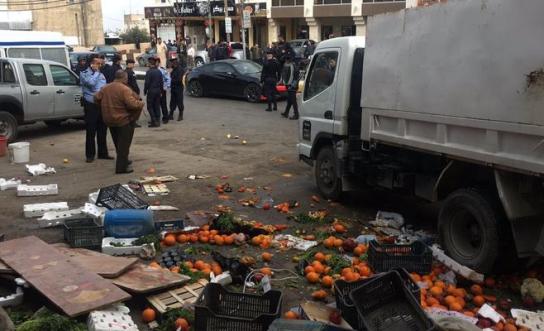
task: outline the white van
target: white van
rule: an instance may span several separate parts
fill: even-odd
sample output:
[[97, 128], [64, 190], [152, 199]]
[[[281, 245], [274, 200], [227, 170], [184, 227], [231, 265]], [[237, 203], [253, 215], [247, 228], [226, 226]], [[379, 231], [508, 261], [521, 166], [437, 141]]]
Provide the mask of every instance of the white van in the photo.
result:
[[24, 31], [0, 30], [0, 58], [15, 58], [38, 59], [54, 61], [70, 67], [68, 49], [64, 41], [63, 34], [56, 32]]

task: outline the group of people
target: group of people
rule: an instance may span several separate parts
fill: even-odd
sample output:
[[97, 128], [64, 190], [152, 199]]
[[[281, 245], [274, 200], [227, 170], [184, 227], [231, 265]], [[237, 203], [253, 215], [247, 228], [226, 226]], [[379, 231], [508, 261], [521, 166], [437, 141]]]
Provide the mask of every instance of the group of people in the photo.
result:
[[[268, 106], [266, 111], [277, 111], [276, 88], [277, 84], [281, 83], [287, 87], [287, 102], [285, 110], [280, 114], [284, 117], [293, 120], [298, 120], [299, 117], [298, 106], [296, 98], [300, 76], [300, 72], [297, 64], [294, 60], [295, 54], [293, 48], [281, 36], [275, 49], [269, 48], [266, 52], [266, 57], [263, 64], [263, 68], [261, 74], [261, 82], [263, 86], [263, 90], [264, 94], [267, 99]], [[289, 117], [291, 106], [294, 112], [293, 116]]]
[[114, 158], [109, 155], [107, 145], [107, 130], [110, 129], [117, 156], [116, 163], [116, 174], [133, 172], [129, 158], [129, 151], [137, 121], [145, 104], [140, 97], [135, 75], [133, 69], [134, 61], [127, 61], [127, 67], [124, 71], [120, 66], [121, 58], [115, 57], [111, 65], [104, 65], [104, 58], [97, 54], [92, 54], [87, 61], [88, 66], [79, 72], [83, 95], [82, 102], [84, 109], [84, 116], [86, 127], [86, 145], [85, 150], [86, 162], [90, 163], [94, 161], [96, 156], [99, 159], [113, 160]]

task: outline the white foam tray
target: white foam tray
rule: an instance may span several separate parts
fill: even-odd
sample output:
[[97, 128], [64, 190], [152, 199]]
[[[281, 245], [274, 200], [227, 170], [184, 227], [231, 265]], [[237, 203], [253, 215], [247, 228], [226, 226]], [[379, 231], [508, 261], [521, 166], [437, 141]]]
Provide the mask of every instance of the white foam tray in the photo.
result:
[[[120, 239], [122, 238], [105, 237], [102, 241], [102, 253], [115, 256], [124, 255], [139, 255], [142, 249], [142, 246], [132, 246], [131, 243], [139, 238], [128, 238]], [[126, 245], [124, 246], [118, 247], [110, 245], [112, 242], [123, 243]]]
[[137, 331], [139, 330], [129, 314], [130, 310], [124, 305], [118, 305], [108, 309], [91, 312], [88, 317], [87, 324], [89, 331]]
[[28, 185], [22, 184], [17, 186], [17, 196], [22, 197], [35, 196], [58, 195], [58, 184], [40, 185]]
[[51, 211], [44, 213], [44, 215], [37, 220], [39, 227], [43, 228], [52, 227], [64, 224], [64, 221], [70, 219], [87, 217], [82, 212], [81, 208], [65, 211]]
[[23, 208], [24, 216], [28, 218], [39, 217], [43, 216], [46, 212], [53, 211], [65, 211], [69, 210], [67, 202], [56, 202], [52, 203], [48, 203], [28, 204], [24, 205]]

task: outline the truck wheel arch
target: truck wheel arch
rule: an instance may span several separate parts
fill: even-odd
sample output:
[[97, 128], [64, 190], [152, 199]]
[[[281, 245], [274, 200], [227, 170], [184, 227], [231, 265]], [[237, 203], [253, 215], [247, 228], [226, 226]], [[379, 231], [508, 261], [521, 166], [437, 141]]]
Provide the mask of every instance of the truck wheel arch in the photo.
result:
[[9, 113], [13, 116], [14, 116], [18, 123], [19, 124], [25, 123], [24, 122], [24, 114], [23, 107], [20, 101], [18, 100], [14, 97], [10, 96], [2, 96], [4, 97], [0, 97], [0, 111], [4, 111]]

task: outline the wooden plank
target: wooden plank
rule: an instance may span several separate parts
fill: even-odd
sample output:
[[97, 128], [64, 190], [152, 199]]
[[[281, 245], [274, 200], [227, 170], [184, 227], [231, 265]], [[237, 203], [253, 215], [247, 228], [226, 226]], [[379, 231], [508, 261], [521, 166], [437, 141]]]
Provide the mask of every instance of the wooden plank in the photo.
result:
[[195, 303], [198, 297], [208, 282], [206, 279], [200, 279], [198, 282], [174, 289], [161, 293], [147, 297], [147, 299], [158, 312], [162, 314], [171, 309], [182, 308]]
[[182, 285], [186, 283], [190, 280], [190, 277], [169, 271], [168, 269], [158, 268], [153, 268], [141, 263], [137, 263], [119, 277], [112, 279], [113, 283], [128, 291], [140, 294], [172, 287]]
[[139, 260], [136, 258], [118, 257], [105, 254], [82, 248], [70, 248], [63, 245], [54, 244], [53, 246], [63, 254], [69, 257], [71, 261], [76, 262], [89, 271], [96, 273], [105, 278], [114, 278], [119, 276], [127, 270]]
[[10, 267], [18, 273], [35, 288], [50, 300], [71, 318], [130, 298], [129, 294], [112, 285], [110, 281], [106, 280], [94, 273], [88, 271], [59, 252], [56, 248], [51, 246], [34, 236], [30, 236], [0, 243], [0, 258]]
[[1, 260], [0, 262], [0, 274], [16, 274], [16, 272], [4, 263]]

